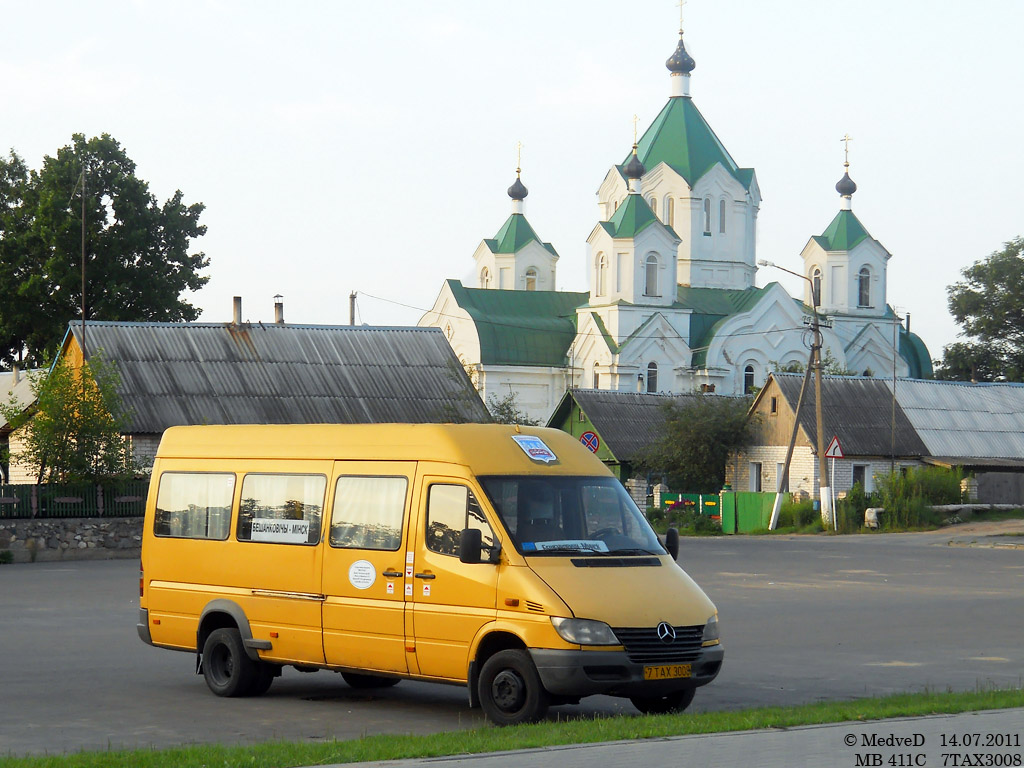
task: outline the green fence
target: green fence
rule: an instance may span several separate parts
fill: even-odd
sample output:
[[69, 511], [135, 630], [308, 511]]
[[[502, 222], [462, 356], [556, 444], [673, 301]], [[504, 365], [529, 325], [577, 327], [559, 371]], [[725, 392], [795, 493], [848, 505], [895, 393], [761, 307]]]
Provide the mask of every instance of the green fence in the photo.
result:
[[721, 515], [719, 494], [663, 493], [661, 497], [662, 507], [666, 508], [674, 504], [681, 504], [685, 509], [696, 511], [700, 514], [708, 516]]
[[757, 530], [767, 529], [769, 524], [776, 494], [772, 492], [722, 492], [721, 499], [723, 532], [728, 534], [737, 533], [747, 533]]
[[71, 485], [56, 484], [34, 485], [0, 485], [0, 519], [106, 517], [124, 517], [143, 516], [149, 483], [148, 478], [98, 486], [89, 484]]

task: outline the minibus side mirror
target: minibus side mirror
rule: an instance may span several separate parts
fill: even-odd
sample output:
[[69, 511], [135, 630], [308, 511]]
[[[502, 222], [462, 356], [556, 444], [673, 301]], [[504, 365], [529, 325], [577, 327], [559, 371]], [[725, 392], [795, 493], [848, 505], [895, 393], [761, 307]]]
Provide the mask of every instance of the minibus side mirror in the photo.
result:
[[670, 527], [666, 533], [666, 548], [673, 560], [677, 560], [679, 553], [679, 531], [674, 527]]
[[480, 554], [482, 546], [482, 533], [480, 529], [466, 528], [461, 531], [459, 541], [459, 558], [462, 563], [475, 564], [482, 562]]

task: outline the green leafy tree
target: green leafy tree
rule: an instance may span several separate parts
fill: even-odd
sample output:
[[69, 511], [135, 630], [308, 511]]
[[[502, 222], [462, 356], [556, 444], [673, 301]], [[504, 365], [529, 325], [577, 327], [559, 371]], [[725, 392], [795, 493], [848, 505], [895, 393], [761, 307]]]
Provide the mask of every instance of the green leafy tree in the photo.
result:
[[750, 399], [718, 396], [695, 396], [665, 404], [665, 426], [661, 437], [649, 447], [641, 459], [641, 466], [650, 471], [666, 474], [669, 486], [687, 493], [711, 493], [719, 491], [724, 484], [726, 465], [730, 454], [750, 444], [754, 434], [755, 421], [748, 414]]
[[[856, 376], [861, 375], [856, 371], [849, 368], [844, 364], [841, 364], [832, 354], [831, 350], [826, 347], [822, 360], [822, 370], [825, 375], [848, 376]], [[784, 373], [805, 373], [807, 364], [802, 361], [794, 361], [781, 366], [776, 362], [772, 364], [772, 368], [775, 372]]]
[[31, 387], [37, 402], [26, 412], [13, 401], [1, 406], [0, 410], [22, 440], [22, 449], [10, 457], [13, 462], [33, 468], [37, 475], [37, 482], [91, 482], [138, 473], [139, 468], [133, 461], [129, 446], [122, 436], [125, 414], [118, 394], [119, 374], [114, 365], [95, 356], [81, 369], [65, 361], [53, 366], [48, 373], [33, 375]]
[[74, 134], [71, 144], [44, 158], [41, 170], [31, 172], [15, 153], [0, 160], [0, 287], [4, 300], [0, 305], [0, 362], [9, 364], [17, 359], [37, 364], [61, 343], [68, 321], [80, 317], [82, 299], [82, 194], [85, 200], [85, 313], [87, 319], [138, 321], [196, 320], [200, 312], [181, 297], [184, 292], [198, 290], [210, 279], [198, 273], [210, 264], [203, 252], [189, 253], [190, 242], [207, 231], [198, 221], [204, 207], [202, 203], [186, 205], [180, 189], [161, 205], [150, 191], [147, 183], [135, 175], [136, 166], [118, 142], [107, 133], [87, 140], [83, 134]]
[[532, 419], [519, 407], [517, 393], [510, 391], [506, 396], [498, 398], [491, 394], [487, 401], [487, 407], [494, 421], [500, 424], [517, 424], [525, 426], [532, 426], [540, 424], [539, 420]]
[[962, 270], [963, 280], [948, 287], [948, 299], [950, 312], [963, 329], [967, 341], [949, 345], [944, 350], [943, 359], [937, 364], [936, 378], [988, 381], [1004, 378], [1013, 381], [1024, 381], [1024, 293], [1020, 290], [1024, 282], [1024, 236], [1005, 243], [1003, 251], [998, 251]]

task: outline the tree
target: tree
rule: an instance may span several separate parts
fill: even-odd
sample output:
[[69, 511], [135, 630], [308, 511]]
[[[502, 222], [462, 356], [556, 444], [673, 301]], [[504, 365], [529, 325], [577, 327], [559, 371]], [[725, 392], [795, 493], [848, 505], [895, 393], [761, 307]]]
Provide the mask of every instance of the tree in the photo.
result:
[[516, 392], [510, 391], [506, 396], [498, 398], [491, 394], [487, 401], [487, 407], [494, 421], [500, 424], [517, 424], [525, 426], [534, 426], [540, 424], [539, 420], [531, 419], [519, 406]]
[[961, 271], [963, 280], [948, 287], [948, 303], [951, 314], [962, 327], [967, 341], [946, 346], [936, 374], [937, 378], [988, 380], [1005, 379], [1013, 381], [1024, 381], [1024, 293], [1019, 289], [1024, 283], [1024, 236], [1003, 244], [1005, 248]]
[[80, 317], [82, 300], [82, 194], [85, 199], [85, 319], [157, 321], [195, 320], [200, 312], [181, 297], [182, 292], [199, 290], [210, 279], [198, 273], [210, 263], [202, 252], [189, 254], [190, 242], [207, 231], [199, 222], [203, 203], [185, 204], [180, 189], [161, 205], [135, 172], [136, 165], [108, 133], [87, 140], [83, 134], [74, 134], [71, 144], [44, 158], [41, 170], [31, 172], [13, 151], [8, 158], [0, 158], [0, 257], [0, 364], [21, 360], [37, 364], [61, 343], [68, 321]]
[[96, 355], [80, 369], [65, 360], [55, 365], [45, 374], [34, 375], [31, 384], [36, 401], [34, 407], [24, 412], [14, 400], [0, 407], [0, 411], [23, 440], [23, 449], [11, 457], [13, 462], [33, 468], [37, 473], [37, 482], [95, 482], [112, 477], [136, 474], [139, 468], [135, 465], [128, 445], [121, 435], [125, 415], [117, 392], [120, 380], [116, 367]]
[[650, 446], [641, 459], [641, 465], [649, 471], [666, 473], [670, 487], [693, 493], [711, 493], [719, 491], [724, 484], [726, 465], [730, 454], [749, 444], [753, 436], [754, 421], [748, 414], [750, 399], [707, 395], [694, 396], [665, 404], [665, 427], [660, 438]]

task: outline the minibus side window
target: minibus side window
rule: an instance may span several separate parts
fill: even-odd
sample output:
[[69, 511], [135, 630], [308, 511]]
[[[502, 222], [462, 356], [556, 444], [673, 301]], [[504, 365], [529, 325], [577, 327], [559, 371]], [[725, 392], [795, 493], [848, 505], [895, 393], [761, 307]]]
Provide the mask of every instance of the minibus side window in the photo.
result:
[[326, 477], [322, 475], [280, 474], [266, 474], [250, 473], [243, 478], [237, 529], [237, 540], [265, 543], [312, 545], [319, 543], [323, 505], [326, 487]]
[[160, 477], [154, 522], [154, 535], [161, 537], [226, 540], [230, 530], [231, 509], [234, 490], [235, 478], [234, 474], [207, 473], [187, 473], [167, 472]]
[[397, 551], [401, 545], [408, 481], [406, 477], [383, 477], [341, 476], [337, 481], [329, 538], [332, 547], [376, 550]]
[[429, 487], [426, 521], [426, 544], [429, 550], [440, 554], [458, 557], [461, 530], [465, 528], [479, 529], [482, 534], [481, 559], [486, 561], [494, 547], [494, 535], [472, 491], [466, 487], [460, 485], [434, 484]]

